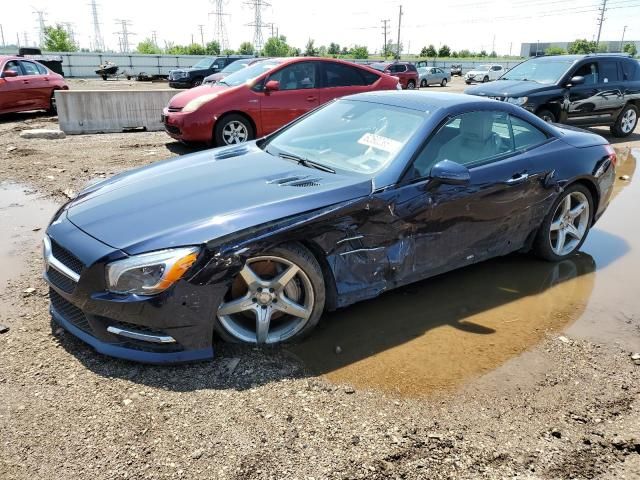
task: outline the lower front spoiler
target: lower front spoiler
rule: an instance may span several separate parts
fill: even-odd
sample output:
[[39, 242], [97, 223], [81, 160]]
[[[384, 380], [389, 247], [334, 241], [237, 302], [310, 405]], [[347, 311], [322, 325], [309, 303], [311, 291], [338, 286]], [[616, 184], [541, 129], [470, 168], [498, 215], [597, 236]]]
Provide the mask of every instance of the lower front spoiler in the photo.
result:
[[191, 350], [175, 352], [159, 353], [136, 350], [104, 342], [96, 338], [77, 327], [67, 320], [52, 307], [50, 307], [50, 312], [54, 321], [66, 330], [84, 342], [88, 344], [98, 352], [113, 357], [138, 362], [152, 364], [169, 364], [190, 362], [213, 359], [214, 354], [212, 347], [196, 350]]

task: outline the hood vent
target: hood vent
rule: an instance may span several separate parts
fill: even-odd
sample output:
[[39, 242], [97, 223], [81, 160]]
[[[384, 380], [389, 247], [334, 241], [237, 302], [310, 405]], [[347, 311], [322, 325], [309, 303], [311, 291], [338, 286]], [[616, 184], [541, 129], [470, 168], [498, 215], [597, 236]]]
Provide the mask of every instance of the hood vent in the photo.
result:
[[275, 184], [281, 186], [304, 187], [308, 187], [319, 186], [321, 179], [317, 178], [312, 178], [308, 176], [290, 176], [282, 178], [273, 180], [266, 182], [269, 184]]
[[220, 160], [239, 156], [243, 155], [249, 152], [249, 148], [242, 146], [243, 147], [226, 149], [214, 155], [215, 160]]

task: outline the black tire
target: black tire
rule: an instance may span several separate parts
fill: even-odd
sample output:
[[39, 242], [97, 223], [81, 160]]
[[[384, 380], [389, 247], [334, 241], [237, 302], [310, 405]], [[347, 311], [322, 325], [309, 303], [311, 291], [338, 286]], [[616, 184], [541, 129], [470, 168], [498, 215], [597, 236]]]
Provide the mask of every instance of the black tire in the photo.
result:
[[247, 138], [243, 141], [235, 142], [236, 143], [242, 143], [255, 139], [255, 132], [252, 125], [243, 115], [235, 114], [229, 114], [220, 118], [216, 124], [214, 130], [214, 138], [215, 146], [225, 146], [235, 144], [226, 141], [223, 133], [226, 126], [233, 122], [238, 122], [242, 124], [246, 130], [247, 134]]
[[423, 79], [421, 82], [420, 87], [423, 88], [428, 87], [428, 83], [426, 79]]
[[487, 76], [486, 75], [483, 79], [483, 83], [485, 83], [489, 82], [489, 77]]
[[194, 79], [191, 85], [192, 87], [196, 87], [201, 85], [204, 79], [203, 77], [198, 77]]
[[57, 115], [57, 107], [55, 97], [55, 91], [53, 91], [50, 98], [50, 105], [48, 109], [47, 110], [47, 114], [54, 116]]
[[469, 85], [471, 84], [471, 81], [465, 81], [466, 84]]
[[447, 85], [447, 79], [445, 78], [443, 78], [441, 83], [441, 87], [446, 87]]
[[[281, 343], [296, 343], [309, 335], [319, 322], [324, 311], [326, 296], [325, 283], [321, 268], [313, 254], [305, 247], [297, 243], [288, 243], [280, 245], [260, 254], [260, 256], [274, 256], [283, 258], [297, 265], [306, 275], [309, 279], [313, 288], [314, 300], [314, 304], [311, 315], [304, 327], [292, 337]], [[245, 343], [228, 332], [218, 318], [217, 314], [214, 314], [214, 332], [223, 340], [230, 343]]]
[[541, 109], [536, 112], [537, 116], [546, 122], [551, 123], [556, 123], [557, 119], [554, 113], [547, 109]]
[[415, 89], [416, 85], [415, 81], [413, 80], [409, 80], [407, 83], [407, 88], [408, 90], [412, 90]]
[[[616, 120], [615, 124], [609, 128], [612, 134], [612, 135], [618, 138], [622, 138], [626, 137], [630, 135], [634, 132], [638, 124], [639, 113], [638, 109], [635, 105], [631, 104], [627, 104], [622, 111]], [[627, 122], [623, 127], [623, 122], [627, 119], [629, 115], [633, 115], [635, 120], [629, 127]], [[624, 130], [628, 129], [628, 131]]]
[[[552, 206], [539, 229], [533, 244], [533, 253], [540, 258], [549, 261], [556, 262], [567, 258], [572, 255], [580, 249], [587, 237], [593, 221], [594, 206], [592, 195], [588, 188], [581, 184], [574, 184], [565, 189]], [[587, 198], [589, 205], [589, 217], [587, 229], [579, 242], [571, 251], [564, 255], [559, 255], [555, 253], [551, 247], [550, 234], [553, 217], [560, 203], [569, 195], [574, 192], [580, 192]]]
[[102, 75], [102, 79], [105, 81], [106, 81], [108, 77], [106, 76], [108, 75]]

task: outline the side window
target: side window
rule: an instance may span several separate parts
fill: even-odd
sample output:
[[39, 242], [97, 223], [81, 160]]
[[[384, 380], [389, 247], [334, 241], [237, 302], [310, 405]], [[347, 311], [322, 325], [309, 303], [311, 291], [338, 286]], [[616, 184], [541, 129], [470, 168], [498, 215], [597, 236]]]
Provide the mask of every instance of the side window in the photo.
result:
[[227, 59], [223, 58], [219, 58], [215, 60], [213, 64], [213, 67], [217, 67], [220, 69], [224, 68], [229, 62], [227, 62]]
[[440, 74], [444, 74], [444, 71], [442, 69], [438, 68], [437, 70], [436, 68], [436, 72]]
[[612, 60], [608, 61], [600, 61], [600, 79], [602, 83], [607, 83], [619, 80], [618, 69], [617, 61]]
[[522, 150], [531, 148], [544, 143], [547, 139], [547, 135], [531, 124], [515, 116], [510, 117], [515, 149], [518, 150]]
[[572, 76], [583, 76], [585, 80], [584, 85], [593, 85], [599, 82], [597, 63], [593, 62], [590, 63], [586, 63], [579, 67]]
[[25, 73], [25, 75], [40, 75], [40, 74], [35, 64], [31, 62], [25, 61], [21, 61], [21, 64]]
[[326, 81], [326, 87], [359, 86], [365, 85], [364, 79], [359, 70], [355, 68], [345, 65], [329, 62], [323, 62]]
[[285, 67], [274, 73], [269, 77], [268, 81], [273, 80], [280, 81], [280, 91], [316, 88], [315, 62], [300, 62]]
[[502, 112], [488, 111], [478, 111], [462, 114], [448, 121], [430, 140], [417, 157], [414, 163], [413, 178], [428, 177], [433, 165], [445, 159], [470, 167], [490, 162], [514, 151], [513, 139], [508, 115]]
[[493, 65], [492, 70], [497, 71], [503, 70], [502, 69], [502, 67], [498, 66], [494, 66]]
[[364, 70], [360, 71], [364, 79], [365, 83], [365, 85], [371, 85], [377, 81], [380, 77], [378, 74]]
[[12, 71], [16, 73], [18, 75], [22, 75], [22, 72], [20, 67], [17, 61], [8, 61], [5, 65], [3, 71]]
[[633, 80], [635, 75], [638, 63], [632, 60], [624, 60], [621, 62], [622, 64], [623, 80]]
[[47, 69], [42, 65], [38, 63], [35, 64], [38, 70], [41, 75], [47, 75], [48, 73]]

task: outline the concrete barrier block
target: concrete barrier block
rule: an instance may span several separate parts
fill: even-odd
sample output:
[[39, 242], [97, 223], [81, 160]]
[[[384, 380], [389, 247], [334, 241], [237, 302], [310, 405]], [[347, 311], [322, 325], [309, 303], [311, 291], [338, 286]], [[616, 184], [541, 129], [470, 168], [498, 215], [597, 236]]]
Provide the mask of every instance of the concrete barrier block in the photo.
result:
[[164, 129], [161, 119], [161, 112], [171, 98], [176, 94], [175, 90], [132, 90], [88, 91], [59, 90], [55, 91], [60, 128], [67, 134], [116, 133], [133, 129], [143, 129], [149, 131], [156, 131]]

